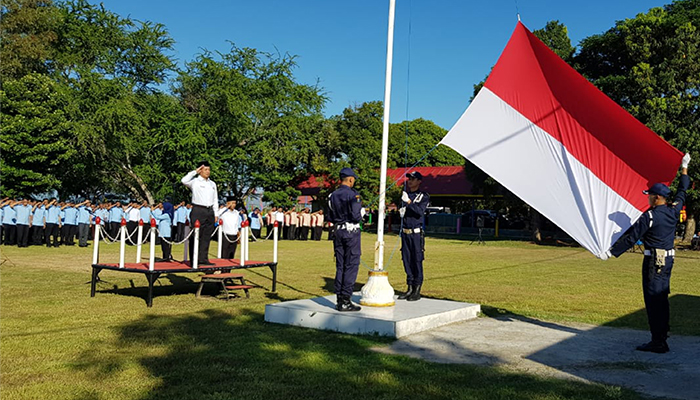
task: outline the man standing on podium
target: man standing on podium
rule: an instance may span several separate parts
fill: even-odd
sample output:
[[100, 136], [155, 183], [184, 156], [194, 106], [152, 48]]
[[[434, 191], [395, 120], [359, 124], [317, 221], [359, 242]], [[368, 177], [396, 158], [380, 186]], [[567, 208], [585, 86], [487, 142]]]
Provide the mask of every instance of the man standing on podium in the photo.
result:
[[[206, 161], [202, 161], [196, 170], [190, 172], [180, 180], [183, 184], [192, 190], [192, 211], [190, 217], [192, 228], [194, 228], [195, 221], [199, 221], [200, 225], [198, 255], [198, 265], [213, 265], [208, 258], [209, 247], [212, 234], [214, 230], [215, 216], [218, 212], [218, 198], [217, 185], [210, 179], [210, 164]], [[192, 259], [194, 247], [194, 234], [190, 239], [190, 259]]]

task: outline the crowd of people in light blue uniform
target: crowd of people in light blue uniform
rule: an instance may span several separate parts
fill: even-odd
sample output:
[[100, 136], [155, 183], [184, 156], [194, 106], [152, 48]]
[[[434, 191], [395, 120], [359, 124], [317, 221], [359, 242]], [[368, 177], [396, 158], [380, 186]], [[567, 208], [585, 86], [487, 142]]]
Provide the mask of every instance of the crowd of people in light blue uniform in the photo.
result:
[[[145, 202], [137, 203], [106, 202], [95, 204], [88, 200], [79, 203], [69, 202], [59, 202], [55, 199], [38, 200], [5, 198], [0, 201], [0, 243], [6, 246], [26, 247], [44, 245], [48, 247], [73, 246], [78, 242], [78, 247], [88, 247], [88, 242], [94, 238], [94, 227], [98, 220], [102, 228], [102, 236], [111, 241], [119, 240], [119, 234], [123, 219], [126, 224], [129, 244], [138, 241], [135, 233], [141, 220], [145, 227], [150, 227], [151, 218], [155, 220], [158, 231], [158, 241], [163, 247], [163, 259], [171, 259], [171, 243], [185, 240], [190, 230], [190, 217], [192, 206], [184, 202], [174, 205], [167, 200], [151, 206]], [[239, 209], [241, 223], [250, 217], [244, 209]], [[258, 218], [253, 218], [253, 223], [258, 222]]]

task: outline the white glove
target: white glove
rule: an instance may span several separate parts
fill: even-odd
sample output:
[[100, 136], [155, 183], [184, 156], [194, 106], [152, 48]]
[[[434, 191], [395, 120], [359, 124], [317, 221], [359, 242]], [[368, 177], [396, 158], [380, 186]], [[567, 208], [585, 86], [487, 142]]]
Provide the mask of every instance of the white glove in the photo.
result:
[[406, 203], [410, 203], [410, 199], [407, 192], [403, 191], [402, 193], [401, 200], [405, 202]]
[[362, 207], [360, 211], [361, 215], [361, 217], [365, 218], [363, 217], [366, 215], [366, 211], [364, 207]]
[[405, 207], [401, 207], [399, 210], [400, 217], [403, 218], [405, 214], [406, 210], [406, 208]]
[[682, 159], [682, 165], [681, 163], [682, 168], [688, 168], [689, 163], [691, 159], [691, 158], [689, 154], [690, 153], [686, 153], [684, 157]]
[[423, 193], [419, 193], [421, 194], [418, 194], [414, 200], [414, 203], [420, 203], [422, 201], [423, 197]]
[[610, 251], [608, 250], [603, 253], [597, 256], [599, 259], [604, 261], [609, 259], [612, 255]]

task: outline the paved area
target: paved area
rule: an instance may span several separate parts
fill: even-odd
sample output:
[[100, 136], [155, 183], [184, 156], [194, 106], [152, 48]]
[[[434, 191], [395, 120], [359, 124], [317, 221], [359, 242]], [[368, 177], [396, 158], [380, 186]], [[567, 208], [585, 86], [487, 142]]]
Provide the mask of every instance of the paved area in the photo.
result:
[[378, 347], [373, 350], [384, 353], [405, 355], [441, 363], [459, 363], [500, 366], [516, 371], [553, 377], [604, 383], [631, 388], [641, 393], [652, 396], [692, 400], [700, 399], [700, 337], [674, 336], [669, 339], [670, 352], [666, 354], [645, 353], [633, 350], [636, 346], [649, 340], [649, 333], [644, 331], [568, 323], [551, 323], [520, 317], [503, 317], [499, 318], [481, 318], [449, 325], [404, 337], [387, 347]]

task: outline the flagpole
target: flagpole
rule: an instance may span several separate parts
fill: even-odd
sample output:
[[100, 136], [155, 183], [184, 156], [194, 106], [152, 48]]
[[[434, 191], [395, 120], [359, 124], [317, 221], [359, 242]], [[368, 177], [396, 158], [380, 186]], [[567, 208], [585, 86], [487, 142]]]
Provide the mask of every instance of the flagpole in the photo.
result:
[[395, 12], [395, 0], [389, 0], [389, 9], [385, 84], [382, 142], [378, 212], [377, 225], [377, 241], [375, 247], [375, 257], [373, 270], [369, 272], [368, 282], [362, 289], [362, 295], [361, 304], [371, 306], [394, 306], [394, 291], [388, 281], [388, 274], [384, 269], [384, 225], [385, 215], [386, 185], [390, 107], [391, 85], [393, 53], [394, 20]]

